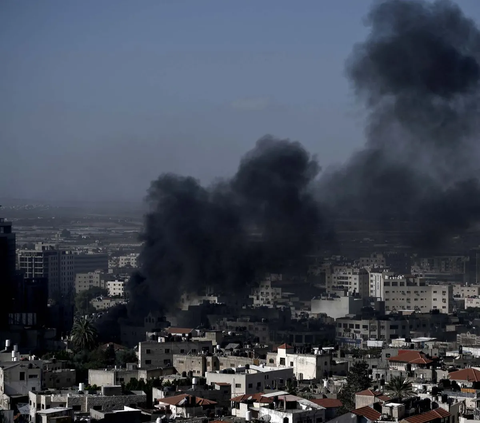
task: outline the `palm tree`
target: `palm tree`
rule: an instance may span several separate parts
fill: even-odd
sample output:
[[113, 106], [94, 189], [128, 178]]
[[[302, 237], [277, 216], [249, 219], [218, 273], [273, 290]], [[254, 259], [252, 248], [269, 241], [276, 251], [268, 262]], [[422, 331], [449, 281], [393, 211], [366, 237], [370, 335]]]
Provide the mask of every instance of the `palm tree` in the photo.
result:
[[91, 319], [86, 316], [75, 318], [75, 320], [71, 332], [71, 337], [72, 343], [75, 349], [80, 350], [86, 350], [90, 351], [96, 346], [98, 333]]
[[395, 398], [397, 398], [401, 401], [403, 398], [408, 397], [413, 393], [412, 387], [412, 383], [408, 379], [401, 376], [393, 376], [390, 380], [385, 387], [387, 392]]

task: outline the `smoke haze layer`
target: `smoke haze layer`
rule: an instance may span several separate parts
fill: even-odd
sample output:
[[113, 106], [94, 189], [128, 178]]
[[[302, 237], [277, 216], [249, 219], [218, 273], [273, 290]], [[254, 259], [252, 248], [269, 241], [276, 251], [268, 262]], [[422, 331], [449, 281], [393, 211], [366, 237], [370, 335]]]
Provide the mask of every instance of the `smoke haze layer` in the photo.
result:
[[303, 256], [311, 249], [321, 222], [318, 208], [308, 190], [320, 170], [316, 160], [298, 143], [266, 136], [259, 140], [254, 149], [244, 156], [234, 177], [230, 180], [219, 181], [208, 188], [203, 187], [193, 178], [169, 174], [162, 175], [151, 185], [147, 199], [150, 210], [145, 219], [145, 227], [142, 237], [144, 245], [140, 258], [141, 272], [133, 277], [130, 282], [131, 299], [130, 312], [134, 315], [142, 315], [144, 310], [173, 308], [183, 292], [202, 292], [207, 287], [216, 292], [236, 292], [251, 285], [257, 273]]

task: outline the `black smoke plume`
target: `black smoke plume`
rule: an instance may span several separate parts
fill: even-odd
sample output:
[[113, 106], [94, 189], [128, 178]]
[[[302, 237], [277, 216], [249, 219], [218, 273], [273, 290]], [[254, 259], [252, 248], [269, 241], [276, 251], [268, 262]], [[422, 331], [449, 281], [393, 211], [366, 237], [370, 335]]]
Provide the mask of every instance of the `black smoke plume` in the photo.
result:
[[254, 149], [244, 156], [234, 177], [230, 180], [220, 181], [207, 188], [202, 187], [196, 179], [166, 173], [152, 183], [147, 198], [150, 210], [146, 216], [142, 240], [144, 244], [140, 257], [141, 271], [129, 281], [131, 315], [140, 316], [150, 309], [167, 310], [173, 308], [183, 292], [202, 292], [207, 286], [216, 292], [238, 292], [247, 287], [255, 280], [258, 272], [271, 270], [310, 251], [320, 224], [320, 215], [309, 189], [319, 170], [318, 164], [299, 143], [275, 139], [267, 135], [258, 141]]
[[[480, 33], [474, 22], [465, 17], [457, 6], [448, 1], [390, 0], [374, 3], [366, 21], [371, 31], [364, 42], [355, 46], [346, 68], [357, 97], [368, 113], [366, 128], [367, 145], [340, 168], [325, 173], [319, 183], [320, 200], [329, 216], [373, 220], [382, 228], [396, 221], [407, 222], [417, 229], [411, 244], [431, 248], [453, 233], [466, 229], [480, 219], [480, 190], [477, 166], [480, 92]], [[297, 143], [266, 137], [257, 142], [256, 147], [242, 159], [237, 173], [231, 180], [219, 182], [208, 188], [202, 187], [195, 179], [168, 174], [153, 182], [148, 195], [149, 208], [142, 237], [144, 247], [140, 257], [141, 269], [130, 281], [131, 300], [129, 305], [131, 314], [140, 316], [150, 309], [169, 310], [178, 301], [181, 293], [200, 291], [208, 286], [216, 290], [239, 292], [254, 281], [257, 271], [268, 270], [311, 251], [323, 220], [309, 190], [319, 171], [318, 163]]]
[[344, 167], [327, 173], [322, 179], [321, 188], [323, 198], [336, 214], [376, 220], [381, 226], [396, 220], [410, 222], [420, 231], [411, 242], [417, 245], [432, 247], [454, 231], [467, 228], [480, 217], [480, 196], [477, 159], [478, 155], [480, 56], [480, 33], [474, 22], [466, 18], [457, 6], [448, 1], [391, 0], [375, 3], [366, 19], [371, 32], [365, 42], [356, 46], [347, 63], [347, 72], [358, 98], [368, 111], [365, 149], [354, 155]]

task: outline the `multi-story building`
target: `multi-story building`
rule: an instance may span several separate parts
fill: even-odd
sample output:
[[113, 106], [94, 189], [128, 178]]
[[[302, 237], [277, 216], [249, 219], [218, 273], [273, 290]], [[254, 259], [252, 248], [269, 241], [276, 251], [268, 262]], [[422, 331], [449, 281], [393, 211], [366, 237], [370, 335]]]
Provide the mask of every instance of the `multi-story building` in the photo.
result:
[[15, 279], [15, 269], [16, 239], [15, 234], [12, 230], [12, 224], [3, 218], [0, 218], [0, 286], [3, 294], [0, 297], [0, 326], [6, 325], [8, 313], [12, 310], [12, 298], [14, 297], [16, 288]]
[[108, 295], [114, 297], [124, 297], [125, 293], [124, 286], [125, 288], [125, 282], [116, 280], [114, 281], [108, 281], [107, 284]]
[[138, 346], [139, 368], [153, 368], [171, 366], [173, 362], [173, 354], [188, 354], [209, 353], [213, 353], [212, 341], [188, 340], [177, 342], [173, 342], [163, 341], [163, 338], [159, 338], [161, 342], [150, 341], [140, 342]]
[[423, 282], [412, 280], [401, 276], [395, 277], [387, 277], [384, 283], [384, 294], [385, 308], [386, 312], [393, 312], [403, 310], [411, 310], [424, 313], [433, 310], [437, 310], [442, 313], [451, 313], [453, 310], [453, 287], [450, 285], [427, 285]]
[[384, 299], [385, 293], [384, 295], [385, 289], [384, 284], [385, 280], [389, 277], [394, 276], [394, 273], [389, 271], [388, 269], [382, 268], [372, 268], [369, 273], [369, 296], [375, 298], [382, 300]]
[[129, 266], [134, 268], [138, 267], [138, 259], [139, 255], [136, 253], [131, 253], [131, 254], [118, 257], [118, 267], [125, 267]]
[[75, 292], [78, 293], [89, 289], [93, 287], [106, 288], [106, 281], [109, 275], [100, 270], [97, 270], [93, 272], [81, 273], [77, 273], [75, 277]]
[[348, 296], [341, 296], [332, 295], [318, 298], [314, 297], [311, 301], [311, 314], [324, 314], [335, 319], [351, 314], [359, 314], [364, 304], [362, 298], [350, 295]]
[[3, 363], [4, 365], [0, 366], [0, 394], [4, 394], [9, 396], [16, 395], [27, 395], [29, 391], [35, 392], [42, 390], [42, 366], [30, 361], [16, 361], [14, 362]]
[[386, 259], [384, 255], [380, 253], [373, 253], [368, 257], [363, 257], [358, 260], [357, 263], [360, 267], [379, 268], [385, 268], [386, 266]]
[[108, 254], [78, 253], [71, 251], [58, 249], [55, 245], [38, 243], [33, 250], [20, 250], [18, 253], [18, 261], [19, 269], [22, 270], [27, 278], [43, 277], [48, 279], [49, 298], [69, 298], [74, 294], [75, 284], [75, 274], [82, 273], [92, 272], [96, 270], [108, 270]]
[[472, 297], [476, 297], [480, 296], [480, 285], [476, 285], [454, 284], [453, 287], [453, 293], [454, 297], [465, 298]]
[[273, 275], [270, 275], [256, 287], [252, 289], [252, 295], [250, 296], [253, 300], [253, 306], [268, 306], [273, 307], [277, 301], [281, 299], [282, 295], [282, 291], [281, 287], [274, 286], [274, 282], [277, 281], [282, 280], [282, 275], [271, 274]]
[[345, 266], [334, 266], [331, 278], [331, 285], [332, 289], [341, 289], [346, 291], [351, 294], [357, 294], [363, 297], [369, 297], [369, 276], [368, 271], [364, 268], [347, 265]]
[[73, 294], [74, 278], [75, 274], [74, 261], [74, 256], [70, 251], [58, 250], [54, 245], [37, 243], [34, 250], [20, 250], [18, 253], [18, 259], [19, 269], [22, 270], [27, 278], [47, 278], [48, 282], [49, 298], [58, 298], [67, 296]]
[[336, 340], [341, 344], [362, 348], [369, 346], [369, 342], [374, 341], [383, 341], [380, 343], [389, 343], [396, 339], [410, 339], [415, 336], [422, 337], [434, 337], [447, 336], [446, 326], [449, 322], [449, 316], [445, 314], [416, 313], [404, 316], [400, 315], [391, 315], [379, 317], [364, 316], [347, 317], [336, 319]]

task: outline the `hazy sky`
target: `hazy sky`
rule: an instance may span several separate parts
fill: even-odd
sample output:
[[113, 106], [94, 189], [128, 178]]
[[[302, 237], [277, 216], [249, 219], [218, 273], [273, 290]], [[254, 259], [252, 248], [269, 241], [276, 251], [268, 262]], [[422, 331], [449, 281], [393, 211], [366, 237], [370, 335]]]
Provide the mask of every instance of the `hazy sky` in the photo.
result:
[[[206, 183], [217, 177], [233, 175], [240, 157], [264, 134], [299, 140], [326, 166], [344, 160], [363, 143], [363, 115], [355, 102], [344, 74], [344, 63], [354, 44], [363, 40], [367, 32], [362, 22], [372, 2], [365, 0], [188, 0], [57, 0], [26, 1], [4, 0], [0, 3], [0, 197], [82, 200], [138, 200], [144, 196], [150, 181], [163, 172], [173, 172], [195, 176]], [[480, 0], [458, 0], [467, 15], [480, 22]]]

